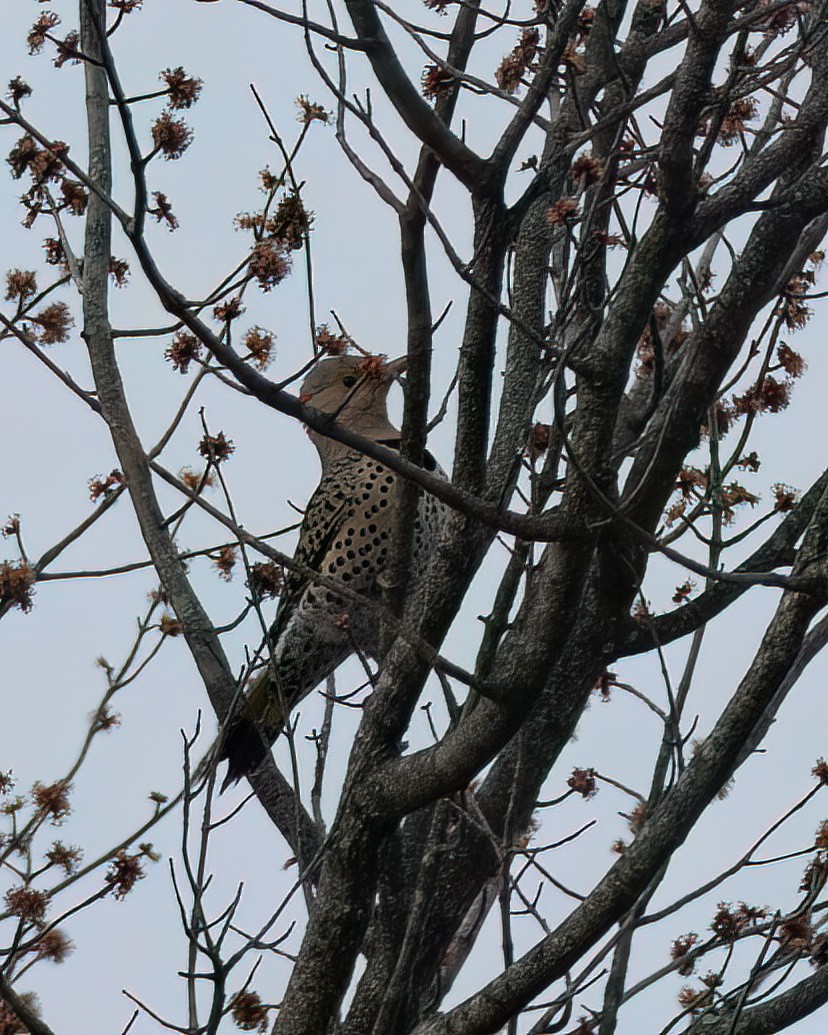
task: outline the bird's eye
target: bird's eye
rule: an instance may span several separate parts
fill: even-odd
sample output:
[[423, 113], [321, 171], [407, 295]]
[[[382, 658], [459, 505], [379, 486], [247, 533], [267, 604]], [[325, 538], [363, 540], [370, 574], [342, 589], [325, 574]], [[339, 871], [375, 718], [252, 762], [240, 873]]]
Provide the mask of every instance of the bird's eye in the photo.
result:
[[350, 388], [356, 384], [357, 380], [356, 376], [348, 375], [343, 378], [343, 383], [345, 387]]

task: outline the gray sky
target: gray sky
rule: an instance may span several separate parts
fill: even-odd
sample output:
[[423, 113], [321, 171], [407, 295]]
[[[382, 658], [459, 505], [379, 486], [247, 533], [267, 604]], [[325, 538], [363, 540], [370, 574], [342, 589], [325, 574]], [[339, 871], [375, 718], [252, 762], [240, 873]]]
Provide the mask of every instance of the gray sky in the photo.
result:
[[[246, 239], [232, 228], [233, 215], [258, 205], [257, 169], [279, 163], [247, 84], [255, 81], [284, 137], [297, 133], [295, 95], [330, 103], [307, 61], [299, 34], [233, 2], [199, 6], [189, 0], [147, 0], [144, 13], [130, 17], [114, 40], [127, 93], [154, 90], [158, 71], [179, 64], [206, 81], [202, 100], [187, 116], [196, 140], [182, 161], [152, 163], [151, 188], [166, 191], [182, 226], [176, 234], [153, 229], [151, 239], [163, 271], [192, 298], [205, 294], [244, 254]], [[95, 657], [121, 662], [155, 581], [146, 571], [121, 577], [41, 585], [31, 615], [9, 614], [0, 625], [0, 691], [6, 704], [0, 732], [0, 772], [13, 766], [22, 792], [37, 778], [47, 783], [60, 776], [74, 756], [105, 683]], [[169, 879], [168, 858], [180, 869], [180, 820], [176, 815], [148, 835], [165, 857], [124, 902], [106, 901], [66, 922], [77, 951], [61, 966], [40, 965], [31, 976], [48, 1021], [60, 1035], [115, 1035], [133, 1012], [119, 990], [125, 987], [173, 1022], [184, 1023], [186, 947]], [[28, 550], [35, 557], [91, 511], [86, 480], [117, 465], [104, 426], [13, 341], [0, 347], [0, 376], [5, 403], [0, 414], [0, 517], [19, 511]], [[168, 642], [145, 676], [115, 699], [124, 726], [94, 742], [91, 759], [75, 782], [73, 815], [53, 836], [85, 847], [87, 860], [133, 830], [149, 813], [148, 791], [175, 793], [180, 783], [181, 729], [192, 730], [202, 708], [206, 744], [215, 723], [183, 641]], [[297, 166], [307, 204], [317, 213], [312, 247], [318, 323], [334, 308], [362, 346], [396, 356], [404, 347], [403, 298], [393, 219], [340, 155], [331, 129], [315, 125]], [[822, 660], [809, 669], [759, 755], [744, 767], [728, 800], [712, 808], [674, 861], [655, 908], [733, 862], [768, 824], [810, 786], [810, 767], [827, 750], [823, 687], [828, 669]], [[290, 524], [317, 481], [316, 455], [298, 425], [219, 386], [206, 386], [199, 397], [212, 430], [223, 429], [238, 449], [225, 471], [245, 527], [261, 533]], [[828, 374], [820, 315], [790, 342], [811, 364], [788, 413], [759, 419], [756, 442], [764, 467], [747, 485], [765, 492], [777, 480], [805, 489], [824, 465], [824, 388]], [[215, 836], [210, 859], [215, 878], [209, 901], [218, 912], [242, 880], [246, 888], [237, 923], [252, 930], [294, 881], [295, 869], [282, 870], [289, 852], [253, 803]], [[0, 81], [20, 74], [36, 89], [24, 112], [43, 132], [68, 141], [77, 160], [85, 153], [81, 69], [53, 70], [48, 56], [26, 57], [25, 32], [44, 7], [30, 0], [6, 0], [0, 51]], [[573, 766], [591, 766], [645, 792], [655, 745], [652, 714], [617, 690], [609, 704], [594, 702], [545, 791], [559, 795]], [[778, 595], [759, 588], [713, 629], [696, 678], [697, 735], [704, 735], [743, 673]], [[630, 801], [606, 786], [594, 801], [570, 800], [545, 819], [542, 840], [555, 841], [595, 816], [600, 823], [550, 861], [555, 878], [583, 893], [611, 863], [610, 844], [629, 833], [619, 815]], [[802, 859], [750, 872], [641, 938], [632, 980], [667, 962], [670, 939], [691, 929], [703, 933], [720, 898], [792, 907], [804, 864]], [[162, 360], [168, 339], [148, 338], [119, 344], [128, 394], [144, 443], [153, 443], [173, 415], [186, 380]], [[269, 294], [249, 292], [247, 320], [273, 330], [279, 338], [273, 377], [285, 376], [309, 358], [306, 295], [299, 254], [294, 275]], [[134, 519], [123, 501], [53, 566], [60, 571], [96, 568], [144, 558]], [[50, 233], [45, 219], [29, 232], [19, 227], [21, 185], [4, 173], [0, 213], [5, 268], [39, 268], [41, 238]], [[453, 298], [456, 305], [437, 337], [435, 361], [439, 389], [446, 387], [456, 358], [465, 294], [436, 247], [432, 255], [435, 312]], [[469, 595], [469, 605], [447, 644], [446, 654], [469, 665], [504, 555], [497, 545]], [[655, 1030], [669, 1017], [682, 980], [673, 976], [621, 1015], [620, 1034]], [[192, 577], [216, 623], [232, 620], [245, 593], [240, 574], [228, 587], [203, 559], [192, 566]], [[136, 272], [127, 290], [113, 292], [113, 321], [118, 328], [168, 324]], [[493, 917], [449, 1003], [470, 993], [498, 969], [500, 937]], [[765, 857], [802, 847], [825, 815], [819, 798], [766, 847]], [[171, 470], [196, 463], [201, 427], [194, 407], [164, 457]], [[357, 714], [340, 709], [326, 802], [330, 816]], [[437, 208], [464, 255], [469, 241], [462, 196], [449, 182]], [[656, 658], [616, 666], [620, 676], [662, 702], [664, 693]], [[646, 592], [656, 610], [665, 608], [683, 573], [667, 563], [656, 564]], [[83, 345], [76, 333], [50, 354], [85, 386], [90, 383]], [[188, 549], [226, 540], [209, 521], [193, 514], [178, 540]], [[286, 962], [267, 960], [253, 985], [276, 996], [288, 972]], [[242, 665], [244, 644], [257, 641], [250, 621], [226, 641], [235, 667]], [[546, 888], [541, 899], [551, 923], [569, 912], [572, 903]], [[450, 420], [434, 434], [431, 447], [445, 465], [451, 452]], [[515, 922], [516, 948], [527, 949], [540, 934], [530, 919]], [[322, 709], [317, 699], [302, 706], [301, 732], [318, 725]], [[388, 117], [389, 138], [407, 159], [416, 152]], [[115, 196], [129, 204], [130, 184], [122, 161], [116, 172]], [[56, 1], [65, 32], [76, 25], [75, 3]], [[146, 139], [158, 102], [146, 102], [137, 121]], [[812, 1018], [791, 1029], [799, 1035], [822, 1032], [824, 1024]], [[673, 677], [679, 675], [686, 644], [668, 654]], [[497, 122], [469, 123], [473, 132], [494, 137]], [[130, 1030], [137, 1035], [159, 1030], [143, 1015]], [[241, 788], [219, 801], [219, 814], [241, 800]], [[346, 667], [339, 686], [359, 680], [358, 668]], [[3, 127], [4, 155], [20, 134]], [[425, 725], [418, 719], [411, 746], [424, 742]], [[285, 945], [289, 952], [299, 947], [298, 929]], [[114, 250], [137, 266], [122, 241]], [[85, 894], [79, 886], [64, 906]]]

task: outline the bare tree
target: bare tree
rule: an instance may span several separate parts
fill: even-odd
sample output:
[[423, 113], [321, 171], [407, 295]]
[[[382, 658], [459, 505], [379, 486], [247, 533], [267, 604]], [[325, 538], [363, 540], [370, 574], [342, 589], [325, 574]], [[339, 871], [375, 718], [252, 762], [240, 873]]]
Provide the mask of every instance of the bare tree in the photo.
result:
[[[161, 72], [162, 87], [129, 97], [120, 77], [142, 0], [79, 0], [79, 29], [64, 36], [57, 14], [41, 9], [27, 44], [85, 75], [88, 161], [56, 137], [61, 124], [29, 121], [25, 77], [12, 78], [0, 109], [28, 228], [49, 227], [44, 270], [9, 269], [0, 338], [34, 355], [110, 433], [119, 467], [90, 485], [98, 509], [36, 559], [25, 551], [25, 518], [9, 517], [4, 533], [17, 555], [0, 566], [3, 611], [28, 610], [47, 582], [126, 573], [134, 564], [56, 574], [54, 562], [116, 506], [131, 505], [159, 584], [123, 664], [102, 663], [108, 685], [77, 761], [66, 775], [13, 799], [11, 775], [0, 777], [9, 829], [0, 844], [5, 886], [0, 983], [0, 1032], [61, 1032], [60, 1019], [42, 1020], [18, 984], [34, 962], [65, 955], [62, 921], [104, 897], [129, 893], [155, 851], [139, 837], [180, 804], [185, 834], [174, 886], [188, 947], [186, 1018], [168, 1018], [136, 998], [136, 1017], [187, 1033], [217, 1032], [224, 1023], [286, 1035], [424, 1035], [622, 1031], [626, 1005], [668, 978], [709, 966], [651, 1030], [738, 1035], [781, 1032], [828, 1002], [828, 937], [824, 932], [828, 823], [803, 844], [763, 857], [763, 847], [828, 784], [828, 764], [800, 760], [800, 781], [817, 781], [781, 818], [756, 815], [756, 840], [714, 879], [674, 887], [670, 862], [760, 744], [828, 634], [828, 470], [801, 493], [762, 467], [756, 444], [770, 416], [788, 408], [806, 363], [785, 338], [809, 323], [828, 222], [828, 8], [823, 0], [738, 0], [508, 3], [496, 10], [475, 0], [399, 4], [354, 0], [288, 10], [262, 0], [236, 0], [277, 48], [304, 45], [325, 103], [299, 96], [299, 131], [287, 134], [255, 95], [279, 165], [262, 173], [265, 204], [236, 222], [253, 240], [218, 285], [189, 298], [158, 256], [158, 228], [177, 228], [173, 201], [154, 187], [158, 159], [182, 159], [193, 135], [180, 113], [198, 99], [202, 83], [179, 66]], [[61, 841], [45, 849], [46, 826], [67, 814], [69, 789], [93, 739], [115, 723], [110, 701], [181, 635], [224, 735], [252, 672], [267, 658], [270, 604], [292, 557], [249, 532], [224, 476], [234, 443], [202, 412], [201, 470], [174, 474], [163, 460], [176, 431], [210, 384], [346, 444], [404, 476], [407, 488], [381, 598], [371, 603], [390, 647], [377, 671], [366, 660], [360, 696], [325, 688], [324, 720], [307, 740], [288, 728], [290, 771], [269, 763], [249, 778], [256, 799], [296, 860], [296, 884], [285, 899], [261, 902], [258, 930], [239, 926], [239, 894], [214, 916], [207, 904], [209, 838], [237, 812], [215, 796], [218, 754], [198, 734], [184, 738], [184, 785], [172, 802], [157, 796], [147, 824], [84, 867]], [[310, 406], [291, 387], [318, 357], [361, 347], [342, 325], [317, 320], [311, 252], [314, 229], [298, 164], [317, 123], [330, 123], [354, 174], [345, 192], [367, 187], [398, 222], [408, 364], [400, 451], [378, 445]], [[591, 888], [574, 892], [554, 875], [556, 853], [579, 854], [589, 822], [567, 837], [548, 837], [549, 819], [568, 797], [592, 798], [600, 786], [623, 800], [632, 835]], [[595, 767], [561, 771], [561, 758], [591, 697], [628, 698], [648, 717], [623, 731], [630, 752], [647, 759], [647, 784], [636, 788]], [[716, 649], [715, 627], [760, 587], [773, 589], [775, 605], [751, 661], [695, 742], [702, 658]], [[150, 445], [137, 432], [115, 343], [144, 338], [151, 362], [196, 372], [169, 427]], [[244, 299], [278, 284], [304, 276], [309, 327], [303, 365], [269, 378], [273, 333], [243, 324]], [[722, 901], [723, 883], [779, 858], [807, 864], [796, 901], [774, 908]], [[170, 318], [162, 327], [113, 329], [109, 289], [128, 275], [120, 247]], [[442, 263], [455, 273], [451, 295], [464, 314], [446, 398], [431, 351], [446, 314], [436, 312], [429, 270]], [[416, 499], [425, 491], [451, 510], [426, 576], [413, 586], [408, 573]], [[213, 622], [187, 565], [209, 559], [224, 576], [245, 568], [236, 621]], [[501, 924], [502, 957], [491, 980], [454, 987], [491, 913]], [[442, 642], [463, 613], [484, 611], [473, 667], [452, 660]], [[427, 436], [449, 416], [456, 431], [448, 479], [423, 463]], [[235, 976], [256, 953], [291, 962], [284, 987]], [[54, 358], [77, 318], [94, 387]], [[675, 939], [670, 960], [633, 966], [647, 929], [658, 922]], [[322, 794], [324, 771], [335, 747], [349, 756], [331, 815]], [[184, 550], [179, 530], [199, 512], [220, 530], [205, 547]], [[708, 903], [709, 931], [685, 933], [676, 914], [698, 900]], [[618, 670], [647, 654], [662, 674], [647, 687]], [[76, 880], [106, 868], [95, 891], [60, 911]], [[359, 708], [358, 734], [343, 745], [341, 712]], [[186, 15], [197, 33], [211, 12], [193, 5]], [[461, 202], [470, 245], [451, 232]], [[672, 605], [652, 606], [672, 579]], [[309, 793], [298, 775], [302, 763], [314, 772]], [[468, 591], [486, 561], [484, 590]]]

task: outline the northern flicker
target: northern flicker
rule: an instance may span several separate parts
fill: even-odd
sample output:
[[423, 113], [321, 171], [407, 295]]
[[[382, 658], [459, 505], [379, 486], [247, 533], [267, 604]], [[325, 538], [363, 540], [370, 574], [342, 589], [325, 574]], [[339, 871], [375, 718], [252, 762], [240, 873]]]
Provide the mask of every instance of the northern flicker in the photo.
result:
[[[287, 573], [275, 619], [269, 634], [271, 661], [266, 671], [254, 682], [224, 740], [221, 757], [229, 762], [223, 788], [258, 767], [283, 727], [288, 712], [356, 650], [381, 661], [380, 624], [374, 611], [297, 572]], [[366, 600], [380, 599], [379, 575], [388, 567], [401, 479], [385, 466], [353, 449], [307, 429], [321, 459], [321, 479], [306, 508], [293, 560], [340, 582]], [[386, 401], [390, 386], [405, 367], [405, 358], [385, 363], [378, 357], [343, 356], [320, 361], [309, 374], [301, 387], [301, 398], [322, 412], [334, 415], [339, 423], [388, 448], [399, 449], [400, 433], [388, 419]], [[409, 588], [414, 586], [438, 540], [445, 514], [445, 505], [424, 491], [420, 496], [413, 532]], [[429, 470], [439, 470], [433, 458], [426, 453], [423, 464]]]

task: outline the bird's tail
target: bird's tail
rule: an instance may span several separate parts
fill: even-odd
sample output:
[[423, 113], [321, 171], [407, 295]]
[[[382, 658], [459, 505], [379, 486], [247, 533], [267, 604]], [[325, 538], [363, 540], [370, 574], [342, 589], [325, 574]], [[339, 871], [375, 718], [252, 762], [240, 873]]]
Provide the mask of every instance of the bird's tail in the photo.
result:
[[271, 746], [283, 728], [285, 713], [279, 694], [272, 680], [270, 670], [266, 669], [258, 678], [246, 696], [235, 718], [231, 719], [221, 745], [219, 761], [228, 761], [228, 769], [221, 787], [222, 793], [231, 785], [236, 783], [248, 773], [255, 771], [269, 754]]

